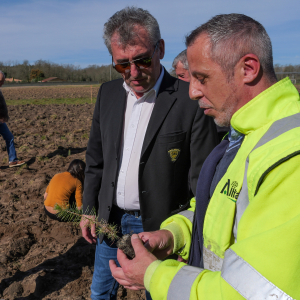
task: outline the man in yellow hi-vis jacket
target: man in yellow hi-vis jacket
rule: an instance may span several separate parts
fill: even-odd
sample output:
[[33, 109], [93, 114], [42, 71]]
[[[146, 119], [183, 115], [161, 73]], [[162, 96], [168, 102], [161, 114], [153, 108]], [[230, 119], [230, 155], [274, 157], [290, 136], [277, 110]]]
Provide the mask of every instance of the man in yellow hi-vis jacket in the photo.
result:
[[[299, 194], [300, 170], [300, 101], [298, 92], [288, 78], [277, 82], [273, 67], [271, 42], [263, 26], [247, 16], [238, 14], [216, 16], [193, 31], [186, 39], [189, 68], [192, 77], [190, 85], [190, 98], [199, 101], [200, 107], [204, 108], [206, 114], [213, 117], [218, 126], [231, 126], [229, 137], [221, 142], [208, 157], [203, 166], [198, 181], [196, 199], [191, 200], [191, 208], [167, 219], [158, 231], [133, 235], [132, 242], [137, 257], [129, 261], [122, 251], [118, 251], [119, 268], [112, 260], [110, 264], [113, 276], [124, 286], [131, 289], [147, 288], [154, 300], [163, 299], [173, 300], [198, 299], [214, 300], [223, 299], [300, 299], [300, 237], [300, 199]], [[188, 264], [173, 260], [160, 260], [173, 253], [179, 253], [183, 259], [188, 259]]]

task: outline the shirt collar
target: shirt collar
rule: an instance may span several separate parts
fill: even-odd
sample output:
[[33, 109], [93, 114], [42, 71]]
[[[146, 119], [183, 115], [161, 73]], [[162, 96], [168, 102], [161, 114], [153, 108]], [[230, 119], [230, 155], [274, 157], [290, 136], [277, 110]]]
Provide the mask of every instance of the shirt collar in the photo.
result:
[[228, 136], [229, 141], [234, 141], [238, 140], [239, 137], [243, 135], [243, 134], [234, 129], [231, 125], [230, 128], [230, 130]]
[[[148, 90], [150, 91], [145, 92], [142, 98], [153, 90], [154, 90], [156, 96], [157, 96], [159, 89], [161, 85], [162, 80], [164, 76], [164, 67], [161, 66], [161, 71], [160, 75], [152, 89]], [[127, 85], [125, 81], [124, 80], [123, 86], [127, 93], [131, 92], [132, 93], [133, 93], [132, 89]]]
[[230, 147], [235, 144], [239, 142], [244, 136], [245, 135], [241, 133], [236, 130], [231, 126], [230, 125], [229, 135], [228, 133], [229, 147]]

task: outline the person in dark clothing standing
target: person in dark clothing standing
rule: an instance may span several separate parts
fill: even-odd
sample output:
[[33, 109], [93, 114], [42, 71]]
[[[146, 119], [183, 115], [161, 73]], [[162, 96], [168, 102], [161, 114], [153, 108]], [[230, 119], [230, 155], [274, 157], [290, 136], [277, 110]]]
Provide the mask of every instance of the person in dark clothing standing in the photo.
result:
[[[104, 27], [104, 41], [112, 57], [113, 67], [123, 78], [103, 84], [99, 89], [86, 155], [86, 168], [83, 201], [83, 211], [87, 214], [92, 207], [98, 210], [98, 218], [118, 225], [121, 234], [136, 233], [146, 230], [156, 230], [164, 219], [189, 205], [191, 195], [188, 184], [189, 168], [192, 194], [195, 194], [196, 182], [203, 162], [218, 141], [215, 125], [189, 97], [188, 92], [189, 85], [169, 75], [159, 61], [164, 57], [165, 47], [164, 41], [161, 37], [158, 22], [148, 11], [133, 7], [128, 7], [113, 14]], [[109, 269], [109, 259], [116, 258], [117, 250], [116, 245], [106, 238], [96, 236], [94, 227], [89, 228], [83, 217], [81, 224], [83, 235], [87, 241], [97, 243], [91, 294], [91, 299], [115, 299], [118, 286]]]
[[[5, 100], [1, 90], [0, 91], [0, 134], [4, 139], [6, 143], [6, 148], [8, 153], [9, 159], [9, 167], [13, 167], [20, 166], [26, 163], [24, 162], [26, 161], [18, 160], [16, 153], [14, 142], [14, 137], [12, 133], [10, 131], [6, 123], [9, 119], [8, 112]], [[5, 76], [3, 72], [1, 70], [0, 73], [0, 87], [2, 86], [5, 80]]]

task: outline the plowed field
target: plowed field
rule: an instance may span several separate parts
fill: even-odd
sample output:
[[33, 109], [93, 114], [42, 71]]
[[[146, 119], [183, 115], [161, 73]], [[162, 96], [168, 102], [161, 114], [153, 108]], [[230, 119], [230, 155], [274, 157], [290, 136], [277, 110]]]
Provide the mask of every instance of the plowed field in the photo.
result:
[[12, 87], [6, 87], [2, 89], [2, 92], [6, 100], [6, 101], [13, 100], [20, 100], [49, 99], [60, 99], [69, 98], [73, 99], [78, 98], [91, 98], [91, 89], [92, 91], [92, 97], [96, 97], [99, 87], [93, 86], [77, 86], [58, 86], [44, 87], [46, 86], [40, 87], [27, 87], [29, 86], [22, 87], [14, 86]]
[[[0, 154], [0, 299], [24, 299], [28, 300], [47, 299], [55, 300], [60, 299], [89, 299], [92, 276], [95, 247], [87, 243], [81, 236], [80, 230], [71, 225], [54, 221], [45, 216], [43, 209], [43, 195], [50, 180], [54, 174], [65, 171], [72, 160], [76, 158], [84, 160], [94, 107], [94, 104], [69, 105], [27, 105], [8, 106], [10, 119], [7, 125], [14, 134], [18, 158], [26, 160], [27, 164], [21, 167], [8, 168], [8, 159], [4, 140], [0, 138], [1, 149]], [[52, 91], [53, 95], [65, 92], [65, 87], [60, 88], [56, 91], [52, 88], [24, 88], [19, 93], [19, 98], [30, 97], [38, 97], [34, 90], [39, 93]], [[118, 299], [144, 299], [143, 293], [137, 293], [120, 288]], [[14, 88], [4, 88], [2, 93], [16, 103], [18, 93]], [[81, 95], [80, 87], [72, 88]]]

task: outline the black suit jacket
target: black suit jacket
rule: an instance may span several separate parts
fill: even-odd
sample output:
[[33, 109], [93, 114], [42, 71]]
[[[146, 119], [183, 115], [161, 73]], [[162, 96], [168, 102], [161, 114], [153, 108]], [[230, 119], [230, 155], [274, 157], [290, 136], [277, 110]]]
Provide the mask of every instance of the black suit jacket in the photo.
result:
[[[140, 207], [144, 231], [158, 230], [161, 222], [171, 215], [188, 206], [191, 195], [189, 190], [188, 177], [190, 175], [190, 185], [194, 196], [198, 177], [202, 165], [207, 156], [216, 145], [218, 140], [216, 129], [212, 118], [205, 116], [197, 101], [190, 100], [188, 92], [189, 84], [170, 76], [166, 71], [164, 75], [146, 132], [140, 158], [139, 177], [139, 191]], [[86, 165], [83, 202], [83, 208], [84, 212], [93, 208], [97, 209], [99, 218], [108, 221], [116, 191], [120, 158], [120, 150], [127, 96], [123, 84], [123, 79], [118, 79], [101, 85], [97, 98], [86, 155]], [[173, 161], [168, 151], [174, 149], [177, 160]]]

